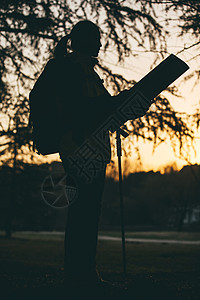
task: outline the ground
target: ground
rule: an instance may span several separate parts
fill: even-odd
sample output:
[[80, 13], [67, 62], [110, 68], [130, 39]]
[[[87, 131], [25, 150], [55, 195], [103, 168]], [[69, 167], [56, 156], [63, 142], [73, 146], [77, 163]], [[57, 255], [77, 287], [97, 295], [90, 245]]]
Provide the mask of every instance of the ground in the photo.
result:
[[[97, 259], [98, 268], [100, 273], [103, 278], [113, 283], [113, 286], [108, 290], [99, 290], [92, 299], [105, 299], [106, 297], [110, 299], [134, 299], [138, 300], [149, 299], [163, 299], [200, 300], [200, 245], [165, 244], [165, 242], [159, 244], [143, 243], [126, 243], [127, 265], [127, 275], [124, 277], [122, 265], [121, 243], [116, 241], [106, 241], [100, 240], [98, 244]], [[10, 240], [2, 237], [0, 237], [0, 275], [1, 293], [4, 293], [4, 299], [10, 298], [15, 299], [24, 295], [26, 299], [34, 298], [35, 299], [47, 299], [51, 298], [68, 299], [75, 299], [76, 292], [80, 292], [78, 299], [84, 299], [82, 292], [76, 290], [73, 295], [69, 294], [64, 280], [63, 259], [63, 237], [55, 239], [48, 238], [25, 238], [15, 237]]]

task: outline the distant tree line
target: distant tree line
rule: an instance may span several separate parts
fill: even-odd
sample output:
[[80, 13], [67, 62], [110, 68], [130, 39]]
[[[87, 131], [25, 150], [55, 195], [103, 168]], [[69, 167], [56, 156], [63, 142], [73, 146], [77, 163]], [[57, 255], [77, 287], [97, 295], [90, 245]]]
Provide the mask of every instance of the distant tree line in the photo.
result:
[[[184, 229], [183, 222], [187, 211], [200, 205], [200, 191], [199, 187], [200, 171], [200, 166], [195, 165], [184, 167], [180, 172], [171, 170], [169, 173], [162, 174], [159, 172], [140, 172], [131, 174], [123, 179], [124, 194], [125, 222], [127, 229], [147, 228], [162, 229], [171, 229], [180, 230]], [[52, 208], [45, 203], [41, 195], [41, 186], [44, 178], [53, 172], [62, 171], [62, 165], [58, 161], [51, 164], [35, 165], [28, 165], [21, 170], [15, 177], [15, 182], [12, 181], [12, 169], [3, 165], [0, 169], [0, 190], [1, 194], [0, 211], [0, 230], [10, 231], [9, 218], [12, 217], [12, 231], [25, 230], [40, 231], [38, 230], [49, 231], [54, 230], [63, 231], [65, 225], [67, 209], [58, 209]], [[111, 177], [107, 177], [104, 192], [102, 206], [102, 213], [100, 225], [101, 229], [118, 228], [120, 225], [119, 197], [118, 186], [118, 182]], [[11, 201], [14, 192], [15, 194], [15, 202]], [[13, 205], [9, 205], [10, 201]]]
[[[135, 226], [135, 228], [150, 227], [160, 229], [169, 229], [182, 230], [184, 227], [184, 220], [188, 211], [200, 205], [200, 190], [199, 186], [200, 176], [200, 167], [196, 165], [192, 166], [187, 166], [178, 172], [173, 170], [173, 169], [168, 173], [161, 174], [160, 172], [140, 172], [131, 174], [124, 178], [123, 186], [124, 194], [124, 207], [125, 221], [127, 228], [131, 228]], [[102, 225], [120, 225], [119, 204], [118, 183], [111, 178], [107, 178], [104, 195], [103, 216]]]

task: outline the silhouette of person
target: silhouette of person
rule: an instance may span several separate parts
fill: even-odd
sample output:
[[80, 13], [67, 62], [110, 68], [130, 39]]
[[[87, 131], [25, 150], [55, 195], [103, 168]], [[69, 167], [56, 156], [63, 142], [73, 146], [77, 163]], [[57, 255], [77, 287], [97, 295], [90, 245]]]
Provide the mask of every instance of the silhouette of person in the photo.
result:
[[[109, 131], [105, 132], [105, 146], [98, 150], [103, 152], [104, 164], [90, 183], [86, 183], [83, 179], [83, 177], [78, 175], [70, 165], [68, 159], [69, 154], [72, 154], [77, 145], [84, 140], [93, 125], [103, 115], [109, 114], [114, 104], [114, 100], [121, 101], [125, 94], [122, 92], [120, 97], [116, 96], [112, 97], [105, 88], [101, 79], [94, 69], [94, 67], [98, 62], [97, 58], [101, 45], [101, 40], [100, 31], [97, 25], [88, 20], [84, 20], [79, 22], [72, 28], [71, 33], [60, 40], [55, 49], [54, 56], [58, 63], [59, 89], [58, 96], [60, 119], [63, 128], [60, 139], [59, 152], [65, 172], [74, 178], [77, 188], [77, 197], [68, 208], [65, 236], [65, 257], [64, 261], [66, 281], [70, 284], [78, 284], [89, 285], [98, 283], [101, 280], [96, 269], [96, 250], [98, 235], [98, 226], [101, 208], [101, 202], [103, 191], [107, 164], [110, 162], [111, 157]], [[72, 52], [67, 53], [67, 44], [70, 39]]]

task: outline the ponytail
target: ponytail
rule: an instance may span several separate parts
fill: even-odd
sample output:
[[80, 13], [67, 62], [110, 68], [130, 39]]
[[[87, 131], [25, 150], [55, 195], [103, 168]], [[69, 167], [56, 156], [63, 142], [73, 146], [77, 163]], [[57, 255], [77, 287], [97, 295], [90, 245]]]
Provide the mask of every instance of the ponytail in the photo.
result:
[[66, 56], [67, 54], [67, 43], [68, 41], [71, 37], [71, 35], [69, 34], [67, 35], [62, 38], [61, 39], [57, 44], [54, 50], [54, 57], [57, 58], [62, 58]]

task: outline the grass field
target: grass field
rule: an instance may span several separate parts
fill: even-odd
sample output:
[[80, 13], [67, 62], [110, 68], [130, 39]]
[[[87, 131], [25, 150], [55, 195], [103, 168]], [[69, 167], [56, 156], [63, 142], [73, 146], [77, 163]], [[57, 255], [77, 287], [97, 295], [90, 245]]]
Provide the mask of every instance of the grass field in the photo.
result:
[[[138, 300], [149, 299], [175, 299], [200, 300], [200, 245], [184, 245], [129, 243], [126, 244], [127, 261], [127, 275], [124, 279], [122, 272], [121, 242], [102, 241], [100, 240], [98, 244], [97, 259], [98, 268], [102, 277], [113, 282], [117, 290], [116, 295], [113, 289], [113, 297], [123, 299], [134, 299]], [[63, 262], [64, 248], [63, 237], [56, 239], [48, 239], [36, 238], [14, 238], [10, 240], [0, 237], [0, 279], [1, 287], [8, 296], [15, 295], [21, 295], [22, 292], [32, 290], [31, 295], [33, 295], [33, 291], [38, 292], [40, 296], [43, 289], [45, 299], [51, 295], [61, 296], [65, 291], [63, 279], [64, 272], [63, 267]], [[152, 233], [153, 238], [157, 233]], [[61, 298], [64, 299], [74, 299], [72, 298]]]

